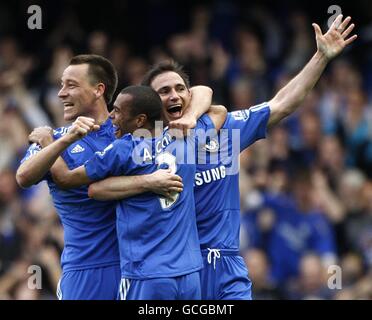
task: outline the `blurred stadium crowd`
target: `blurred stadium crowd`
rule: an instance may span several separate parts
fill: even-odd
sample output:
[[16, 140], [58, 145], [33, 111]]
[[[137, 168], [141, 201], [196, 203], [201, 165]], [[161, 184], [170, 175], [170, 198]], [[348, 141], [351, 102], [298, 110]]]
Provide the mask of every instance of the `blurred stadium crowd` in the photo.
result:
[[[28, 146], [27, 137], [32, 128], [44, 125], [63, 126], [63, 109], [57, 97], [62, 72], [73, 55], [86, 52], [104, 55], [113, 62], [119, 73], [119, 89], [130, 84], [138, 84], [151, 64], [170, 57], [184, 65], [194, 84], [209, 85], [214, 91], [214, 101], [227, 107], [230, 112], [268, 100], [302, 68], [315, 51], [315, 42], [311, 22], [321, 23], [324, 32], [329, 15], [326, 6], [316, 9], [309, 5], [295, 6], [288, 0], [274, 5], [224, 1], [176, 3], [161, 0], [136, 3], [129, 1], [105, 1], [104, 7], [94, 7], [87, 12], [82, 2], [70, 1], [21, 1], [0, 3], [0, 295], [0, 299], [55, 299], [55, 292], [60, 273], [59, 259], [63, 245], [63, 231], [50, 199], [47, 186], [43, 183], [26, 190], [19, 189], [15, 181], [15, 171]], [[241, 155], [241, 205], [242, 209], [241, 248], [253, 282], [253, 296], [257, 299], [372, 299], [372, 62], [371, 48], [372, 30], [371, 3], [362, 1], [351, 13], [340, 5], [345, 13], [352, 15], [359, 38], [354, 46], [332, 62], [316, 87], [295, 114], [269, 132], [267, 139], [257, 142]], [[39, 4], [43, 11], [43, 30], [27, 30], [27, 6], [31, 4]], [[40, 265], [43, 272], [42, 290], [30, 290], [27, 285], [30, 274], [26, 269], [31, 265]], [[338, 264], [342, 271], [342, 290], [328, 288], [328, 266]]]

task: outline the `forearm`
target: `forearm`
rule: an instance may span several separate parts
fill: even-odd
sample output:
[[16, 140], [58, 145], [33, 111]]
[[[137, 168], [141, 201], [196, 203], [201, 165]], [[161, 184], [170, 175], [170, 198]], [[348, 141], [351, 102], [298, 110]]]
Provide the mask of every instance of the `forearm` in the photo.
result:
[[51, 144], [44, 148], [20, 165], [17, 171], [16, 176], [17, 181], [20, 186], [27, 188], [41, 180], [45, 176], [62, 152], [69, 146], [68, 142], [62, 139], [60, 139], [55, 141]]
[[188, 107], [184, 112], [184, 116], [191, 117], [197, 120], [198, 119], [205, 113], [207, 112], [211, 105], [212, 101], [213, 90], [210, 88], [206, 86], [195, 86], [190, 89], [192, 96], [190, 103]]
[[310, 91], [316, 84], [325, 68], [329, 60], [325, 56], [325, 55], [317, 51], [308, 63], [297, 76], [290, 81], [285, 87], [281, 89], [269, 103], [271, 113], [268, 125], [271, 126], [281, 120], [295, 111]]
[[81, 166], [75, 169], [70, 170], [64, 161], [60, 156], [50, 170], [53, 180], [59, 188], [64, 189], [69, 189], [78, 187], [89, 184], [92, 182], [89, 178], [86, 173], [85, 167]]
[[124, 176], [110, 177], [106, 179], [92, 183], [89, 187], [88, 193], [89, 197], [93, 198], [97, 200], [117, 200], [126, 198], [140, 194], [149, 191], [149, 186], [148, 175], [141, 176]]

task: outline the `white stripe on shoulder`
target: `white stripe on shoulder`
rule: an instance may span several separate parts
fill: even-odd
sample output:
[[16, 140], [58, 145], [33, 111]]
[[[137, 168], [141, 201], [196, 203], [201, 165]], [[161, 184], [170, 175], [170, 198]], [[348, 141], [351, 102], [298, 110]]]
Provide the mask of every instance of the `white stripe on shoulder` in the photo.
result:
[[253, 106], [249, 108], [249, 111], [254, 112], [258, 111], [264, 108], [268, 107], [268, 103], [267, 102], [263, 102], [265, 103], [262, 103], [258, 105]]
[[53, 134], [55, 135], [59, 135], [64, 136], [68, 131], [71, 126], [67, 126], [69, 127], [61, 127], [57, 129], [53, 130]]

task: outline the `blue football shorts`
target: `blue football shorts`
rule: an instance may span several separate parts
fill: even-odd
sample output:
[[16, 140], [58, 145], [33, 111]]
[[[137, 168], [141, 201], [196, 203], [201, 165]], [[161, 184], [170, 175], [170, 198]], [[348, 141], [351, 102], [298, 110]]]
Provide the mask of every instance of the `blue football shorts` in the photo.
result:
[[121, 276], [120, 265], [113, 265], [111, 266], [64, 272], [59, 282], [57, 289], [57, 296], [59, 300], [116, 300]]
[[168, 278], [157, 278], [141, 280], [122, 278], [120, 283], [119, 296], [119, 300], [201, 300], [201, 294], [199, 272], [193, 272], [193, 273], [176, 277]]
[[202, 300], [252, 300], [252, 296], [251, 292], [252, 284], [249, 278], [247, 268], [243, 259], [239, 254], [240, 251], [227, 249], [203, 249], [202, 252], [204, 267], [200, 272], [202, 297]]

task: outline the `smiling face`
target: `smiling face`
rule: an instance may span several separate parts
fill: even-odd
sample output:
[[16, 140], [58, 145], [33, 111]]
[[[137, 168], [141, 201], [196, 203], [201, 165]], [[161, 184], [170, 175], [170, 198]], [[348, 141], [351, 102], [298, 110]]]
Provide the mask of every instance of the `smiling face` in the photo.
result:
[[110, 116], [115, 127], [115, 135], [117, 139], [128, 133], [132, 133], [138, 128], [137, 124], [137, 120], [138, 116], [133, 116], [131, 112], [131, 107], [133, 99], [132, 95], [126, 94], [119, 94], [116, 99], [114, 103], [113, 109]]
[[72, 121], [81, 116], [90, 116], [92, 112], [97, 99], [95, 94], [96, 86], [91, 84], [89, 80], [88, 69], [88, 64], [81, 64], [77, 65], [69, 65], [64, 71], [61, 80], [62, 87], [57, 95], [61, 100], [64, 106], [64, 121]]
[[184, 81], [178, 73], [172, 71], [168, 71], [161, 74], [157, 76], [153, 79], [151, 83], [151, 87], [158, 93], [162, 101], [163, 106], [164, 110], [164, 115], [167, 121], [173, 121], [178, 119], [182, 117], [184, 111], [189, 104], [191, 99], [191, 94]]
[[120, 138], [127, 133], [132, 133], [137, 127], [135, 123], [135, 118], [131, 114], [131, 106], [133, 98], [130, 94], [119, 94], [116, 99], [112, 110], [110, 116], [115, 127], [115, 134], [116, 138]]

